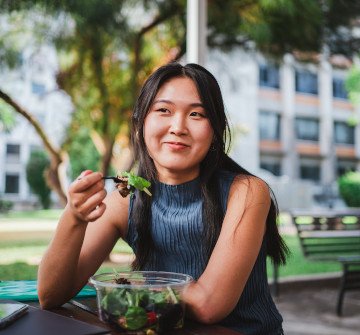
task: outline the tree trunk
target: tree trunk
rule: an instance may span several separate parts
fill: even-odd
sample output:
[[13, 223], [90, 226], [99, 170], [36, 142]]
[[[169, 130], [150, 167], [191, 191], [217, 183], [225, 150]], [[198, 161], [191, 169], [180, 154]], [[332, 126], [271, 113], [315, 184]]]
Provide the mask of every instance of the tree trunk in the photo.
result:
[[60, 174], [59, 170], [63, 162], [63, 158], [60, 150], [55, 148], [37, 120], [30, 113], [25, 110], [14, 100], [11, 97], [1, 90], [0, 91], [0, 98], [13, 108], [15, 112], [21, 115], [30, 122], [39, 136], [43, 143], [44, 147], [50, 158], [50, 166], [48, 170], [47, 175], [46, 181], [50, 189], [54, 191], [58, 195], [59, 199], [64, 206], [66, 203], [66, 196], [64, 190], [64, 185], [61, 181]]
[[106, 139], [104, 143], [105, 145], [105, 149], [103, 153], [102, 153], [100, 169], [103, 175], [107, 175], [109, 171], [110, 166], [112, 159], [112, 155], [114, 143], [114, 140], [108, 139]]

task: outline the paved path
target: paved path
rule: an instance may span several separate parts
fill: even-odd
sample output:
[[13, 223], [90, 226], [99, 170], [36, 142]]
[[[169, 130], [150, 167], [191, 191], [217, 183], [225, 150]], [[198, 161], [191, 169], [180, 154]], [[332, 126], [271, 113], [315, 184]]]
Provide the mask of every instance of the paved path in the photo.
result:
[[284, 330], [286, 335], [360, 335], [360, 291], [346, 292], [343, 307], [343, 317], [338, 317], [335, 312], [336, 301], [338, 292], [336, 287], [328, 286], [323, 286], [321, 289], [317, 284], [315, 288], [309, 285], [299, 289], [289, 289], [282, 293], [276, 300], [276, 304], [284, 319]]

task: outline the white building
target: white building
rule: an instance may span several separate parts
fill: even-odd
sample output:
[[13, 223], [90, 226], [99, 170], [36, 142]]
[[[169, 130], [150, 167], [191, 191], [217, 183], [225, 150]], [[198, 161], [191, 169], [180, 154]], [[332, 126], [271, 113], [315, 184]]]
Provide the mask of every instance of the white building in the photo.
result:
[[359, 112], [348, 100], [344, 85], [345, 78], [351, 63], [346, 57], [335, 56], [328, 60], [321, 59], [317, 62], [300, 62], [291, 55], [286, 55], [279, 66], [267, 60], [256, 52], [237, 50], [229, 53], [211, 52], [208, 57], [207, 66], [218, 79], [223, 92], [228, 114], [233, 125], [243, 124], [248, 132], [238, 137], [232, 151], [233, 158], [253, 173], [262, 175], [260, 168], [282, 178], [270, 178], [269, 182], [273, 187], [282, 209], [313, 206], [313, 195], [323, 192], [322, 186], [333, 186], [338, 176], [348, 170], [357, 170], [360, 166], [360, 125], [350, 126], [348, 120]]
[[[14, 71], [4, 70], [0, 72], [0, 87], [22, 107], [36, 117], [55, 146], [59, 146], [63, 140], [66, 126], [70, 120], [72, 109], [71, 101], [66, 95], [58, 90], [55, 81], [55, 74], [58, 68], [56, 53], [54, 49], [48, 46], [44, 46], [39, 49], [28, 47], [22, 56], [22, 66]], [[34, 203], [36, 199], [30, 190], [26, 180], [26, 166], [32, 150], [42, 147], [41, 139], [27, 120], [19, 114], [16, 114], [16, 127], [9, 133], [0, 130], [0, 198], [13, 201], [17, 204], [27, 205]]]

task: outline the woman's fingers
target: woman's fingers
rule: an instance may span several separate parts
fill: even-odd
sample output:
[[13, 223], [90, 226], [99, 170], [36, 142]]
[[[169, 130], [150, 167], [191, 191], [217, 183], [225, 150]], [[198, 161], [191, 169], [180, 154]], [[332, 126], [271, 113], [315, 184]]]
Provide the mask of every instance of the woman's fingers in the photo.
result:
[[80, 220], [88, 222], [93, 221], [100, 217], [103, 213], [105, 209], [105, 205], [101, 202], [105, 199], [107, 193], [104, 187], [104, 182], [102, 179], [102, 174], [88, 170], [82, 173], [71, 185], [69, 189], [69, 202], [73, 212]]
[[72, 191], [77, 193], [86, 191], [96, 183], [100, 181], [102, 182], [102, 185], [104, 185], [104, 181], [102, 179], [102, 174], [98, 172], [86, 172], [90, 170], [88, 170], [84, 172], [71, 184], [70, 188]]
[[104, 203], [100, 203], [94, 210], [87, 215], [87, 221], [90, 222], [95, 221], [102, 216], [103, 213], [105, 212], [106, 206]]
[[102, 203], [105, 198], [107, 194], [106, 190], [104, 189], [103, 189], [98, 192], [92, 195], [88, 198], [78, 207], [78, 211], [83, 215], [86, 216]]

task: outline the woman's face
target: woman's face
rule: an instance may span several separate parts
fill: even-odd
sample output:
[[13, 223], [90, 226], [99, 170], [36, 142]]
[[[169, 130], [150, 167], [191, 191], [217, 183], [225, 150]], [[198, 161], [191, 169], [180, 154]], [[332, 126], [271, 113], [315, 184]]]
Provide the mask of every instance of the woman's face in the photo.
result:
[[144, 137], [148, 152], [153, 160], [159, 176], [160, 181], [167, 183], [185, 182], [193, 179], [198, 176], [201, 161], [204, 159], [211, 145], [213, 137], [213, 131], [195, 85], [193, 81], [186, 77], [177, 77], [165, 82], [158, 92], [144, 122]]

